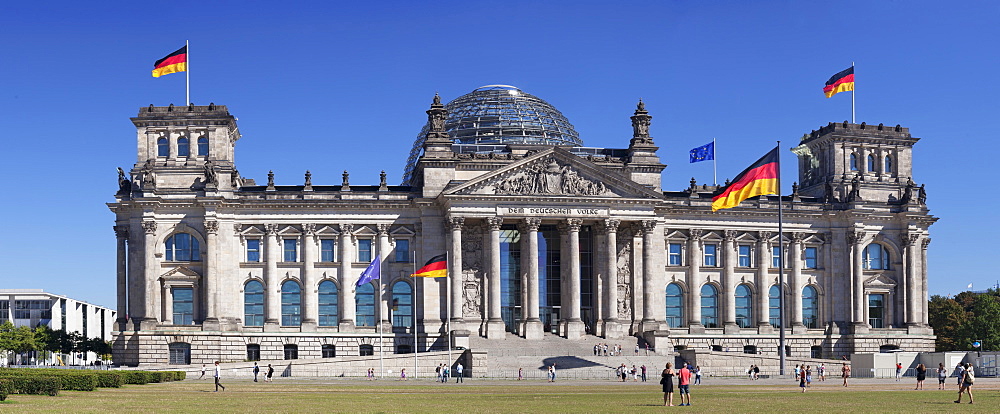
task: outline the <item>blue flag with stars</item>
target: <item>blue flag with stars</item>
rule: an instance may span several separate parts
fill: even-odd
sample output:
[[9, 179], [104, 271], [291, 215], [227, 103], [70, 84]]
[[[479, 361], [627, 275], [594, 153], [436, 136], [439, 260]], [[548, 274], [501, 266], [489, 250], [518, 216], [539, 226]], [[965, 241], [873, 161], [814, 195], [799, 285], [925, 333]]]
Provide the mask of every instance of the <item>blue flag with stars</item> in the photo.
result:
[[370, 282], [375, 279], [379, 279], [380, 275], [380, 255], [376, 255], [375, 259], [371, 263], [362, 273], [359, 279], [356, 283], [356, 286], [361, 286], [365, 284]]
[[714, 141], [710, 143], [690, 150], [690, 163], [700, 162], [701, 161], [714, 160], [715, 151], [714, 146]]

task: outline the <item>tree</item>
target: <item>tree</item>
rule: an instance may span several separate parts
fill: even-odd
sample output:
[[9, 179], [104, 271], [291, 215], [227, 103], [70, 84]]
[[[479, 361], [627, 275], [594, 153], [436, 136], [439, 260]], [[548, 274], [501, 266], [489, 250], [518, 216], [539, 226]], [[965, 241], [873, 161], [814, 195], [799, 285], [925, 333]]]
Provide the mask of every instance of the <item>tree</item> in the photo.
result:
[[937, 336], [936, 343], [936, 351], [947, 351], [968, 349], [969, 343], [963, 335], [963, 331], [967, 324], [969, 317], [964, 307], [955, 300], [938, 295], [934, 295], [929, 302], [928, 308], [929, 314], [929, 322]]
[[1000, 302], [993, 295], [983, 294], [976, 298], [972, 307], [972, 312], [973, 316], [968, 320], [965, 329], [965, 335], [970, 344], [974, 341], [978, 340], [982, 342], [980, 350], [1000, 350]]
[[15, 326], [8, 320], [0, 324], [0, 349], [4, 354], [8, 354], [14, 350], [15, 346], [14, 332]]

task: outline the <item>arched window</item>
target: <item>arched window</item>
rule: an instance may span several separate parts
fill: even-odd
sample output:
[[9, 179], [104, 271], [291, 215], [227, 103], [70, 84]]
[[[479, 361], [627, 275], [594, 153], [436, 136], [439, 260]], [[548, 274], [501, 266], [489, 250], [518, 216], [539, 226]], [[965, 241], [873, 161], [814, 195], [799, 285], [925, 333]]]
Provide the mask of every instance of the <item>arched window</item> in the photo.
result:
[[157, 141], [157, 157], [169, 157], [169, 141], [165, 138], [158, 138]]
[[301, 326], [301, 288], [297, 282], [289, 280], [285, 282], [281, 285], [281, 326]]
[[167, 238], [165, 245], [165, 257], [166, 261], [200, 261], [200, 251], [198, 239], [187, 233], [178, 233]]
[[802, 311], [803, 319], [802, 323], [808, 328], [813, 329], [819, 328], [819, 323], [818, 318], [819, 314], [818, 303], [819, 303], [816, 289], [811, 286], [807, 286], [803, 289], [802, 296]]
[[889, 251], [883, 246], [877, 243], [871, 243], [863, 250], [863, 265], [865, 269], [876, 270], [886, 270], [890, 269], [890, 258]]
[[684, 324], [683, 313], [683, 291], [677, 283], [670, 283], [666, 289], [666, 320], [669, 327], [673, 328], [680, 327]]
[[375, 326], [375, 300], [374, 285], [370, 282], [357, 287], [356, 292], [356, 326]]
[[189, 138], [182, 137], [177, 139], [177, 153], [178, 157], [185, 157], [189, 156], [190, 152], [189, 147]]
[[209, 155], [209, 145], [207, 137], [202, 136], [197, 139], [197, 145], [198, 155], [205, 156]]
[[769, 321], [772, 326], [777, 328], [780, 324], [780, 290], [776, 284], [770, 287], [768, 293]]
[[393, 284], [392, 291], [392, 306], [391, 310], [393, 327], [408, 328], [413, 327], [413, 312], [412, 287], [407, 283], [403, 281], [399, 281]]
[[707, 328], [715, 328], [719, 326], [718, 321], [718, 295], [717, 290], [713, 285], [707, 284], [701, 288], [701, 308], [702, 324]]
[[169, 364], [186, 365], [190, 365], [190, 359], [191, 349], [190, 344], [181, 342], [175, 342], [168, 345], [169, 359]]
[[736, 289], [735, 293], [736, 295], [735, 299], [736, 321], [737, 325], [742, 328], [747, 328], [751, 327], [753, 322], [752, 307], [752, 301], [751, 290], [747, 285], [741, 284]]
[[850, 171], [857, 171], [858, 169], [857, 155], [853, 153], [851, 154], [850, 155]]
[[874, 155], [870, 154], [867, 157], [867, 172], [875, 172], [876, 168], [876, 160]]
[[253, 279], [244, 286], [244, 326], [263, 326], [264, 316], [264, 288], [262, 283]]
[[893, 172], [893, 162], [891, 156], [887, 155], [884, 157], [883, 172], [887, 174], [892, 174]]
[[318, 326], [336, 326], [339, 324], [338, 315], [338, 306], [339, 302], [338, 293], [338, 288], [334, 282], [327, 280], [319, 284], [318, 291]]

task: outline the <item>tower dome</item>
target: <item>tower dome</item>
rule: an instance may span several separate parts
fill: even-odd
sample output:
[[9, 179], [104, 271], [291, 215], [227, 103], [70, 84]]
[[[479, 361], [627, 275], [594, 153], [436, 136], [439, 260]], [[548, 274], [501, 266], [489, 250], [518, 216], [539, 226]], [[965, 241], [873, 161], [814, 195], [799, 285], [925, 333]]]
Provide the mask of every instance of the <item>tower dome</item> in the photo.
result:
[[[562, 145], [583, 146], [582, 141], [572, 125], [563, 114], [547, 102], [516, 87], [507, 85], [486, 85], [478, 88], [449, 102], [445, 106], [448, 112], [445, 124], [445, 129], [455, 144], [484, 145], [526, 144], [531, 145]], [[403, 179], [404, 184], [409, 183], [429, 129], [429, 124], [425, 124], [415, 140], [407, 161]]]

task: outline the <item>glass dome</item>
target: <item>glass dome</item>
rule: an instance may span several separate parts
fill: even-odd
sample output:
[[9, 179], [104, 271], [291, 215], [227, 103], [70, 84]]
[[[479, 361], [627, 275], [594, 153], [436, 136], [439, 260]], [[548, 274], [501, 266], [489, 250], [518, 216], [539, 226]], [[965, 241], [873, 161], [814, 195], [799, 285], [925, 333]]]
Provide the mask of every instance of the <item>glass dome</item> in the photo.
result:
[[[445, 107], [449, 112], [444, 126], [455, 144], [487, 145], [522, 144], [583, 146], [582, 141], [572, 125], [561, 112], [545, 101], [533, 95], [524, 92], [516, 87], [507, 85], [487, 85], [476, 89], [447, 103]], [[408, 158], [403, 179], [404, 185], [410, 182], [416, 163], [422, 152], [422, 148], [430, 125], [425, 124], [415, 141]]]

